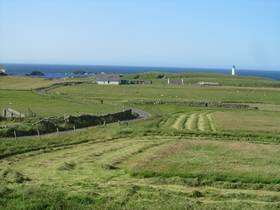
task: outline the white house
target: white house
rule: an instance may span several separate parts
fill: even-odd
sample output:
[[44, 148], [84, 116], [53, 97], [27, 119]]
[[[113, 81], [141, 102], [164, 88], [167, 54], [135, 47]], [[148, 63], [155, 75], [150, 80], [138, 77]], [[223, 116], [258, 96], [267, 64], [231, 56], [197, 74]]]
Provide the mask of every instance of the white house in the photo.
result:
[[0, 75], [7, 75], [6, 70], [4, 65], [0, 65]]
[[121, 84], [120, 76], [115, 74], [97, 74], [96, 77], [96, 83], [100, 85], [117, 85]]

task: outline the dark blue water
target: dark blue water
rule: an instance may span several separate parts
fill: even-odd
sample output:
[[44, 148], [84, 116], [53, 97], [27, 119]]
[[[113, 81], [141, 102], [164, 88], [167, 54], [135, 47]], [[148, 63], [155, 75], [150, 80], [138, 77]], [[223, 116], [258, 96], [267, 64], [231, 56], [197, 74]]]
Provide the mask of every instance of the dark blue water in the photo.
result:
[[[33, 71], [40, 71], [44, 73], [46, 78], [59, 78], [75, 76], [72, 72], [79, 71], [84, 71], [90, 74], [98, 73], [102, 72], [109, 73], [118, 73], [122, 74], [131, 73], [137, 73], [154, 71], [167, 72], [207, 72], [216, 73], [231, 74], [231, 69], [218, 69], [192, 68], [187, 68], [165, 67], [144, 67], [122, 66], [108, 66], [86, 65], [57, 65], [35, 64], [5, 64], [6, 68], [8, 74], [15, 75], [24, 75], [32, 72]], [[243, 76], [250, 76], [265, 77], [277, 80], [280, 80], [280, 71], [250, 70], [246, 70], [238, 69], [236, 74]]]

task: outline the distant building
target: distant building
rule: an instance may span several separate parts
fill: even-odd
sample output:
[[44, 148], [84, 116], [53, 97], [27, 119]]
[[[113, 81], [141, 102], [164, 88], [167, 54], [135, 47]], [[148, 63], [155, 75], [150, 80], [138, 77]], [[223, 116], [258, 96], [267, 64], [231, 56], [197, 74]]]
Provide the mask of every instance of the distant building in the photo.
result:
[[2, 117], [3, 116], [5, 118], [24, 118], [25, 116], [25, 115], [17, 111], [10, 108], [7, 108], [3, 109]]
[[107, 74], [103, 73], [101, 74], [97, 74], [96, 77], [96, 83], [100, 85], [117, 85], [121, 84], [120, 76], [116, 74]]
[[182, 79], [172, 79], [168, 78], [167, 80], [167, 84], [170, 85], [184, 85], [184, 80]]
[[0, 76], [4, 76], [7, 75], [6, 70], [4, 65], [0, 65]]
[[129, 84], [141, 84], [145, 85], [152, 84], [152, 81], [150, 80], [133, 80], [129, 81]]
[[197, 85], [204, 86], [220, 86], [220, 83], [216, 82], [206, 82], [202, 81], [197, 83], [199, 84]]
[[232, 74], [233, 76], [236, 75], [236, 66], [234, 64], [232, 67]]

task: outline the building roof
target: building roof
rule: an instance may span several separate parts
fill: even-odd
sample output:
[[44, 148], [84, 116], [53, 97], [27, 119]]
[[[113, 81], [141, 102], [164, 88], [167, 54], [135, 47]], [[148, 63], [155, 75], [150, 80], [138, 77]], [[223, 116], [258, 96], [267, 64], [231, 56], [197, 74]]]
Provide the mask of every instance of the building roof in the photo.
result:
[[115, 82], [120, 81], [120, 76], [116, 74], [97, 74], [96, 77], [96, 81], [117, 81]]

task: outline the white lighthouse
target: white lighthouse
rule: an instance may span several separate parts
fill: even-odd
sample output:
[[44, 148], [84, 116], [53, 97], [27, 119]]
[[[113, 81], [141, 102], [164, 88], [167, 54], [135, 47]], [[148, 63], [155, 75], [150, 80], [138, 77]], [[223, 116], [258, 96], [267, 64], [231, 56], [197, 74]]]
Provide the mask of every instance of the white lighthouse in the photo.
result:
[[232, 74], [233, 76], [236, 75], [236, 66], [234, 64], [232, 67]]

